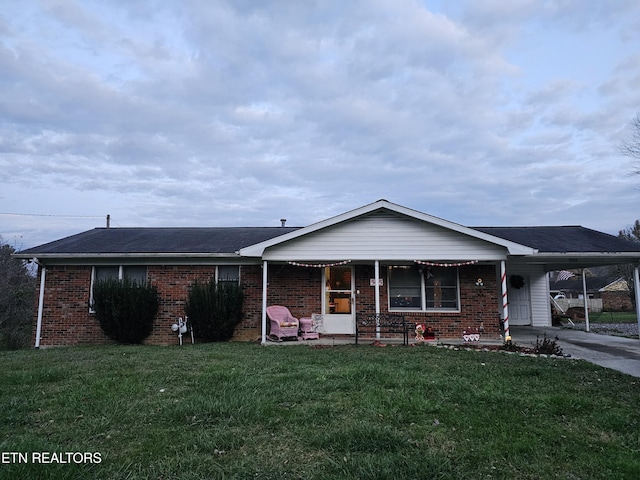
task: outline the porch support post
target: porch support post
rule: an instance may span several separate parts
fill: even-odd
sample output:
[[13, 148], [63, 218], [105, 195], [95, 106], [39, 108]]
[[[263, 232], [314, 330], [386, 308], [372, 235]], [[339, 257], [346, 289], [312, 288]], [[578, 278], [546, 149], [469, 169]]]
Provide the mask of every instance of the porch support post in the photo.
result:
[[584, 268], [582, 270], [583, 299], [583, 302], [585, 319], [585, 323], [586, 331], [589, 332], [590, 330], [589, 316], [588, 307], [588, 299], [586, 281], [586, 272]]
[[501, 288], [503, 303], [503, 313], [504, 335], [504, 340], [507, 341], [508, 337], [510, 337], [509, 323], [508, 304], [507, 290], [506, 273], [506, 264], [504, 260], [500, 261], [501, 277]]
[[379, 277], [380, 279], [379, 270], [379, 261], [375, 259], [374, 266], [374, 277], [375, 284], [374, 288], [375, 296], [375, 312], [377, 321], [376, 322], [376, 339], [380, 341], [380, 327], [379, 323], [380, 307], [380, 292]]
[[40, 283], [39, 296], [38, 307], [37, 322], [35, 338], [34, 348], [39, 349], [40, 345], [40, 341], [42, 325], [43, 315], [44, 298], [45, 286], [46, 268], [43, 264], [39, 264], [40, 268]]
[[636, 307], [636, 312], [639, 329], [640, 329], [640, 277], [639, 270], [640, 268], [637, 264], [634, 268], [634, 287]]
[[261, 324], [262, 344], [266, 344], [266, 322], [267, 296], [268, 274], [268, 263], [265, 259], [263, 262], [263, 277], [262, 300], [262, 311]]

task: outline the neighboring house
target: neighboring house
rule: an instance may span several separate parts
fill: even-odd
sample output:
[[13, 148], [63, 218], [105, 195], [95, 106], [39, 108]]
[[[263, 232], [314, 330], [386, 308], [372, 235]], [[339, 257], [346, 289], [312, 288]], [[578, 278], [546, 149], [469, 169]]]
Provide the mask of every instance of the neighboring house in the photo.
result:
[[583, 306], [584, 286], [586, 286], [587, 296], [590, 310], [595, 312], [606, 311], [632, 311], [633, 307], [630, 290], [626, 279], [610, 274], [605, 267], [599, 269], [589, 269], [585, 271], [585, 285], [583, 284], [581, 272], [577, 272], [572, 276], [560, 277], [555, 273], [550, 274], [550, 293], [557, 301], [558, 305], [564, 309]]
[[39, 265], [40, 281], [39, 302], [36, 314], [36, 346], [108, 343], [90, 309], [93, 282], [109, 276], [142, 278], [158, 287], [161, 303], [149, 344], [175, 344], [176, 338], [170, 327], [183, 314], [189, 288], [196, 279], [207, 280], [212, 277], [241, 283], [245, 296], [243, 318], [234, 335], [237, 340], [267, 340], [266, 306], [277, 304], [287, 306], [295, 317], [308, 317], [315, 313], [323, 315], [322, 332], [326, 335], [354, 335], [357, 315], [393, 314], [428, 325], [441, 338], [460, 337], [465, 329], [479, 329], [486, 335], [497, 339], [505, 316], [507, 325], [551, 326], [547, 271], [626, 263], [639, 263], [640, 246], [613, 236], [581, 227], [467, 227], [383, 200], [378, 201], [306, 227], [186, 228], [99, 228], [16, 253], [16, 257], [33, 260]]

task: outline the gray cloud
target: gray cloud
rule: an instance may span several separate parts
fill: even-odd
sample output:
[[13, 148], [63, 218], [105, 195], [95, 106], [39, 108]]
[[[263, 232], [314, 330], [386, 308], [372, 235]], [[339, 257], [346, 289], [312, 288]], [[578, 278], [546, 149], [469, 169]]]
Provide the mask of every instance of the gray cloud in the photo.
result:
[[457, 2], [434, 11], [415, 1], [337, 2], [250, 2], [225, 1], [147, 2], [50, 2], [7, 7], [0, 20], [0, 175], [4, 212], [99, 217], [74, 221], [59, 217], [0, 217], [3, 238], [22, 237], [29, 246], [102, 224], [104, 215], [111, 212], [115, 225], [277, 225], [281, 217], [302, 226], [382, 198], [464, 224], [580, 224], [613, 232], [636, 220], [637, 178], [626, 175], [630, 163], [615, 151], [640, 103], [640, 58], [633, 49], [640, 6], [631, 1], [608, 2], [606, 9], [588, 2]]

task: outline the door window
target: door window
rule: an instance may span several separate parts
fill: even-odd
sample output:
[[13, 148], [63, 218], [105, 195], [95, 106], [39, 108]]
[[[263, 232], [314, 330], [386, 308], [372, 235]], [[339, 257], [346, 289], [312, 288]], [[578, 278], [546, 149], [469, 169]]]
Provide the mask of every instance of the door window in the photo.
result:
[[325, 267], [325, 276], [326, 280], [325, 289], [325, 306], [326, 313], [335, 314], [351, 314], [352, 310], [352, 271], [351, 267], [337, 266], [339, 267]]

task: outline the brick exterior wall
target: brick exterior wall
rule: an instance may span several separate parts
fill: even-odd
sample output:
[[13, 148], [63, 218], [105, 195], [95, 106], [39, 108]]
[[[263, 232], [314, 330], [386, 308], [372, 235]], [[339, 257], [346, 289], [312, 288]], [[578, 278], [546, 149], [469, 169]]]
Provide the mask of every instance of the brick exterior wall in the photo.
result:
[[[57, 266], [47, 267], [41, 337], [40, 345], [43, 347], [65, 345], [99, 344], [112, 343], [103, 333], [97, 321], [89, 312], [89, 298], [91, 278], [91, 266]], [[35, 345], [38, 300], [40, 294], [38, 286], [34, 319], [33, 336], [33, 344]]]
[[603, 309], [604, 311], [621, 312], [634, 311], [634, 306], [629, 292], [621, 291], [608, 291], [606, 292], [602, 292]]
[[[40, 346], [103, 344], [112, 342], [102, 332], [98, 323], [89, 311], [91, 266], [53, 266], [47, 268], [41, 340]], [[499, 288], [497, 284], [495, 265], [473, 265], [459, 268], [461, 312], [406, 312], [406, 320], [423, 323], [430, 327], [442, 338], [460, 337], [464, 329], [483, 326], [485, 335], [496, 336], [500, 334], [498, 305]], [[178, 342], [176, 333], [170, 327], [183, 313], [190, 285], [197, 279], [208, 281], [215, 273], [215, 266], [192, 265], [170, 266], [148, 266], [148, 280], [159, 289], [160, 305], [152, 333], [145, 343], [157, 345], [174, 345]], [[321, 312], [322, 270], [281, 264], [270, 264], [268, 274], [268, 305], [285, 305], [298, 318]], [[235, 330], [234, 341], [253, 341], [260, 338], [262, 311], [262, 265], [241, 266], [241, 282], [244, 294], [243, 320]], [[367, 265], [355, 265], [356, 309], [357, 313], [375, 313], [374, 287], [370, 286], [369, 280], [374, 277], [374, 267]], [[381, 312], [388, 312], [388, 301], [386, 269], [381, 268], [379, 273], [385, 284], [380, 289]], [[34, 344], [37, 318], [37, 303], [34, 318]], [[483, 279], [484, 286], [476, 286], [477, 277]]]

